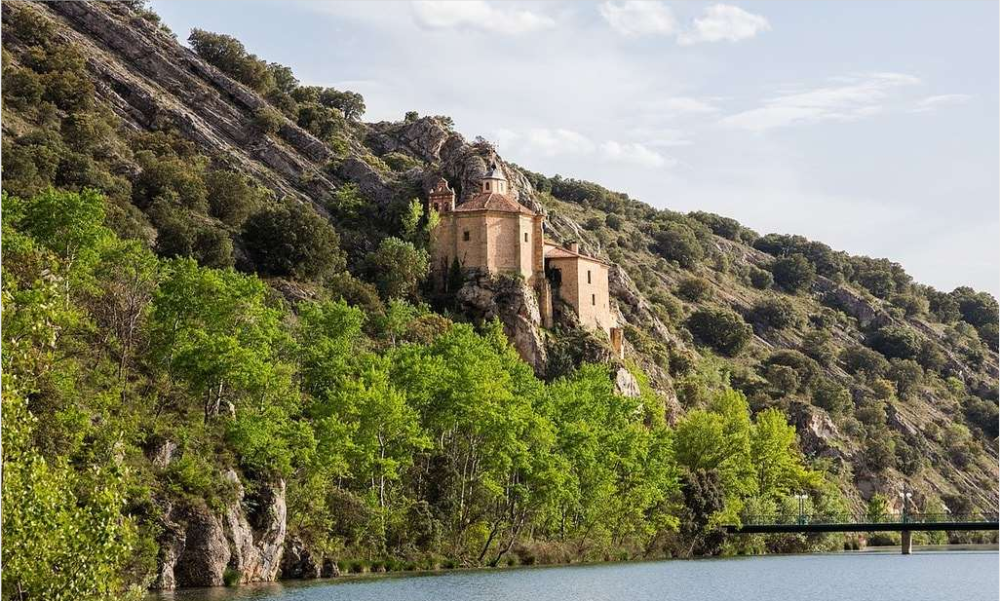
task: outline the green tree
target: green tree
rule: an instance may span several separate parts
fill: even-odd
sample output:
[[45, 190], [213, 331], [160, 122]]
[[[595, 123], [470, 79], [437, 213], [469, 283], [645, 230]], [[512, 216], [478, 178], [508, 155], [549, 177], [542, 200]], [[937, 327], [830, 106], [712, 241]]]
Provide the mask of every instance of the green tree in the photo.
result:
[[745, 347], [752, 337], [752, 330], [740, 316], [731, 311], [713, 308], [701, 308], [694, 312], [687, 320], [686, 327], [697, 340], [728, 356], [735, 356]]
[[385, 298], [415, 298], [418, 286], [427, 275], [429, 268], [429, 257], [427, 251], [417, 248], [410, 242], [406, 242], [393, 237], [383, 239], [376, 251], [369, 256], [369, 265], [379, 288]]
[[816, 276], [816, 270], [812, 263], [802, 254], [794, 254], [774, 260], [770, 268], [775, 282], [783, 290], [793, 294], [809, 289]]
[[267, 274], [277, 276], [289, 276], [302, 279], [310, 279], [339, 271], [344, 268], [344, 259], [339, 249], [339, 237], [332, 227], [310, 207], [297, 203], [287, 202], [271, 206], [254, 214], [246, 221], [243, 231], [243, 238], [249, 253], [258, 269]]

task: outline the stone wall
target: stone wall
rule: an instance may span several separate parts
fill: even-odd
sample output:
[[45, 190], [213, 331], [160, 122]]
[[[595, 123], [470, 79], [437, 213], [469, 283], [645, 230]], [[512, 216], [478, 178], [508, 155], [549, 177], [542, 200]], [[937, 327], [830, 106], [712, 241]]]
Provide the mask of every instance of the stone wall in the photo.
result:
[[600, 329], [610, 334], [610, 328], [616, 325], [611, 314], [608, 285], [608, 267], [602, 263], [583, 257], [555, 257], [548, 259], [550, 267], [560, 271], [561, 281], [558, 292], [560, 298], [573, 307], [579, 317], [580, 325], [586, 328]]

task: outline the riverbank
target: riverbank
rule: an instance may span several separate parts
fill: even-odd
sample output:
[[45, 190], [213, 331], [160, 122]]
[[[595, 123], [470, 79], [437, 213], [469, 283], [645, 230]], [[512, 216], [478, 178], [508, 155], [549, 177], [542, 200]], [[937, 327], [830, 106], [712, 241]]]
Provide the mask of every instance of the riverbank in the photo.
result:
[[[606, 569], [630, 569], [634, 566], [678, 564], [710, 564], [786, 560], [798, 558], [830, 558], [868, 555], [901, 556], [897, 546], [873, 546], [858, 550], [844, 550], [798, 554], [777, 554], [603, 562], [584, 562], [556, 565], [455, 568], [433, 570], [347, 574], [333, 578], [302, 580], [285, 580], [273, 583], [260, 583], [228, 588], [222, 587], [153, 592], [147, 595], [147, 601], [239, 601], [243, 600], [264, 601], [283, 599], [292, 594], [297, 601], [304, 594], [308, 599], [325, 600], [327, 597], [313, 597], [309, 590], [316, 588], [326, 588], [344, 585], [369, 584], [413, 579], [458, 577], [462, 580], [479, 576], [529, 574], [548, 571]], [[996, 544], [961, 544], [957, 545], [926, 545], [914, 546], [915, 555], [984, 554], [1000, 558], [1000, 547]]]

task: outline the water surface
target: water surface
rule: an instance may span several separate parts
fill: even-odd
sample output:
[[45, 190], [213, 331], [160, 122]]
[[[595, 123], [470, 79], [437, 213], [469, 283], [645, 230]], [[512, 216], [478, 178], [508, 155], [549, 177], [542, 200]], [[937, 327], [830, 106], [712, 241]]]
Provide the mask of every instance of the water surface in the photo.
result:
[[155, 597], [162, 601], [687, 601], [701, 599], [716, 601], [997, 601], [1000, 588], [997, 551], [921, 551], [905, 557], [896, 549], [887, 551], [680, 561], [663, 561], [481, 571], [461, 571], [430, 574], [331, 580], [318, 582], [273, 584], [229, 589], [187, 590]]

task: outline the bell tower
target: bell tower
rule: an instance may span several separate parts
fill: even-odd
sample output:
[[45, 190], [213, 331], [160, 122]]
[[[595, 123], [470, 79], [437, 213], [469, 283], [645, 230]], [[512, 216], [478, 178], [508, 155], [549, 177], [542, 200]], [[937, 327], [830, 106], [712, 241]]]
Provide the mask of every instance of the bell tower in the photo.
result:
[[491, 165], [486, 174], [481, 181], [481, 192], [488, 193], [493, 193], [506, 194], [508, 182], [495, 159]]
[[449, 186], [448, 182], [442, 177], [435, 182], [428, 195], [429, 207], [440, 214], [449, 213], [455, 209], [455, 193]]

